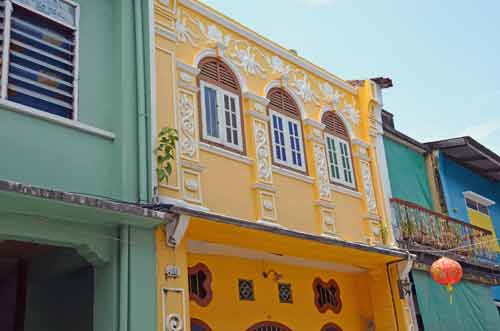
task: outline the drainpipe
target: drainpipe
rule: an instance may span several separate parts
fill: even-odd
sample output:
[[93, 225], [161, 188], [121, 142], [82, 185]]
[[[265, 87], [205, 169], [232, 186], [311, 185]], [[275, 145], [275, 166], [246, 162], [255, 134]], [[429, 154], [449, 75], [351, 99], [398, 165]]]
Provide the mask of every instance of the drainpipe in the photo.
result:
[[146, 86], [144, 74], [144, 70], [146, 66], [144, 54], [144, 40], [143, 31], [144, 23], [142, 17], [142, 0], [134, 0], [134, 15], [136, 58], [137, 109], [138, 135], [138, 186], [139, 202], [149, 202], [149, 190], [150, 174], [148, 170], [149, 158], [150, 153], [148, 152], [149, 146], [147, 135], [148, 127], [147, 119], [149, 118], [148, 114], [146, 96]]
[[122, 225], [120, 228], [120, 273], [119, 277], [120, 281], [119, 288], [120, 297], [119, 306], [119, 331], [128, 331], [129, 325], [129, 257], [129, 225]]
[[[397, 264], [406, 261], [406, 264], [403, 270], [398, 272], [399, 276], [399, 280], [403, 281], [405, 280], [409, 280], [409, 274], [412, 270], [413, 264], [415, 257], [409, 252], [407, 252], [408, 256], [407, 259], [390, 262], [386, 264], [387, 274], [389, 282], [392, 302], [395, 318], [397, 329], [399, 331], [400, 329], [397, 312], [397, 308], [396, 303], [394, 296], [393, 288], [391, 280], [390, 266], [393, 264]], [[413, 296], [411, 292], [408, 299], [409, 310], [408, 312], [410, 316], [409, 326], [408, 330], [412, 331], [415, 330], [416, 320], [415, 312], [413, 304]]]

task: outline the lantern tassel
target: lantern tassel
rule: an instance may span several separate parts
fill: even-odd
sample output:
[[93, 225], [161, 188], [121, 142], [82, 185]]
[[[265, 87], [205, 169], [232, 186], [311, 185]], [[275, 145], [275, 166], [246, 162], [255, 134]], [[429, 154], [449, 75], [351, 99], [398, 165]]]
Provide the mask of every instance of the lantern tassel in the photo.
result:
[[447, 288], [450, 295], [450, 305], [454, 304], [453, 303], [453, 287], [450, 283], [449, 285], [448, 283]]

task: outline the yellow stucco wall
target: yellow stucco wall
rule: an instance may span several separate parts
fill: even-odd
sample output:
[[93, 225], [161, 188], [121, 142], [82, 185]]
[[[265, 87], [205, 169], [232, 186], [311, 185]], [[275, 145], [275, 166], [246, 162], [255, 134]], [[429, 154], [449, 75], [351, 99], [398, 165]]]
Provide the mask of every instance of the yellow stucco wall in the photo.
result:
[[[335, 219], [336, 235], [346, 240], [377, 242], [381, 240], [378, 230], [380, 221], [386, 222], [376, 163], [374, 121], [372, 111], [374, 102], [370, 83], [354, 88], [348, 83], [282, 48], [198, 2], [195, 9], [178, 4], [174, 11], [156, 3], [156, 83], [157, 105], [156, 128], [174, 127], [180, 130], [180, 145], [174, 171], [168, 184], [162, 183], [159, 188], [160, 196], [180, 199], [207, 207], [212, 211], [249, 220], [263, 220], [275, 222], [288, 228], [319, 234], [325, 234], [324, 209]], [[222, 155], [204, 144], [198, 145], [200, 123], [196, 72], [197, 62], [204, 56], [221, 56], [231, 67], [238, 77], [243, 90], [242, 107], [246, 153], [243, 157]], [[283, 86], [296, 100], [303, 112], [304, 141], [308, 168], [307, 176], [292, 176], [272, 168], [272, 178], [264, 180], [258, 178], [259, 157], [256, 152], [254, 133], [258, 125], [267, 125], [252, 114], [260, 110], [268, 88], [275, 85]], [[342, 117], [351, 134], [353, 161], [357, 186], [355, 190], [335, 190], [335, 186], [330, 187], [327, 194], [320, 195], [321, 185], [331, 186], [318, 175], [318, 159], [314, 149], [319, 145], [325, 158], [322, 130], [318, 129], [323, 111], [330, 109]], [[255, 72], [241, 64], [237, 53], [247, 49], [255, 59]], [[245, 34], [249, 34], [296, 59], [302, 66], [285, 58], [283, 54], [274, 52], [251, 40]], [[263, 206], [266, 199], [273, 201], [272, 211], [265, 212]], [[271, 66], [273, 59], [278, 59], [282, 69]], [[340, 95], [337, 104], [330, 99], [336, 94]], [[218, 19], [208, 19], [205, 13], [214, 14]], [[281, 69], [289, 72], [285, 83]], [[256, 184], [266, 184], [266, 188], [256, 188]], [[318, 74], [329, 77], [329, 82]], [[229, 23], [234, 29], [227, 29]], [[183, 125], [190, 125], [189, 131]], [[191, 189], [185, 189], [189, 182]]]
[[[303, 268], [238, 258], [190, 254], [188, 260], [191, 267], [199, 263], [207, 265], [211, 272], [213, 278], [212, 287], [214, 294], [209, 307], [201, 307], [192, 300], [190, 304], [191, 317], [203, 320], [214, 330], [246, 330], [255, 323], [262, 321], [275, 321], [286, 325], [293, 330], [321, 330], [322, 326], [329, 322], [334, 322], [346, 330], [363, 330], [368, 320], [372, 320], [373, 316], [370, 307], [363, 302], [371, 302], [368, 283], [368, 276], [364, 274], [350, 274]], [[335, 280], [341, 289], [342, 311], [338, 314], [328, 311], [323, 314], [319, 312], [314, 303], [313, 280], [318, 276], [324, 281]], [[279, 282], [292, 284], [293, 304], [280, 303], [278, 295], [277, 282], [272, 279], [263, 277], [261, 273], [273, 269], [284, 276]], [[241, 301], [239, 297], [238, 284], [239, 279], [253, 280], [255, 294], [255, 301]]]
[[[467, 211], [470, 222], [474, 225], [492, 232], [493, 240], [497, 240], [496, 234], [491, 217], [490, 216], [469, 208], [467, 208]], [[490, 244], [497, 250], [495, 251], [500, 252], [500, 247], [498, 241], [494, 241]]]

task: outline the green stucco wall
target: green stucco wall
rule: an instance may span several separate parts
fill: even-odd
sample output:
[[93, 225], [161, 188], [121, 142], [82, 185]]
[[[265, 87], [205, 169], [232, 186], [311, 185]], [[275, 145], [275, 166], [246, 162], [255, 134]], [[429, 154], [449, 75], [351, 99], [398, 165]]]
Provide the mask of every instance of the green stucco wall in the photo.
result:
[[[15, 112], [0, 108], [0, 179], [9, 180], [66, 191], [105, 196], [128, 201], [148, 200], [148, 172], [139, 173], [139, 162], [148, 163], [150, 134], [146, 131], [142, 137], [138, 137], [138, 123], [141, 116], [148, 120], [149, 90], [142, 83], [142, 90], [138, 90], [138, 76], [147, 81], [149, 66], [149, 46], [147, 37], [136, 43], [135, 32], [146, 34], [148, 24], [147, 10], [148, 2], [139, 0], [77, 0], [81, 7], [79, 39], [80, 38], [79, 63], [80, 67], [78, 121], [116, 134], [114, 141]], [[134, 11], [137, 3], [140, 9], [139, 23]], [[143, 155], [139, 155], [139, 146], [144, 146]], [[136, 62], [140, 56], [142, 62]]]
[[431, 192], [429, 186], [427, 170], [424, 156], [408, 147], [389, 138], [385, 137], [384, 142], [391, 186], [392, 194], [393, 197], [415, 203], [429, 209], [433, 209]]

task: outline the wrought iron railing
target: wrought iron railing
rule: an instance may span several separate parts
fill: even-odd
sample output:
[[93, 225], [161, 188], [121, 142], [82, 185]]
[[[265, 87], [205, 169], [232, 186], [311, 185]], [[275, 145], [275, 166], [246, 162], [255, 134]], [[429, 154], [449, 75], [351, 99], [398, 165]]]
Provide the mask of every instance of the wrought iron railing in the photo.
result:
[[497, 255], [494, 237], [491, 231], [454, 219], [446, 215], [437, 213], [412, 203], [398, 199], [391, 199], [391, 206], [393, 213], [393, 226], [395, 238], [401, 247], [409, 249], [436, 250], [436, 252], [441, 252], [459, 256], [471, 262], [488, 263], [492, 263], [497, 264]]

